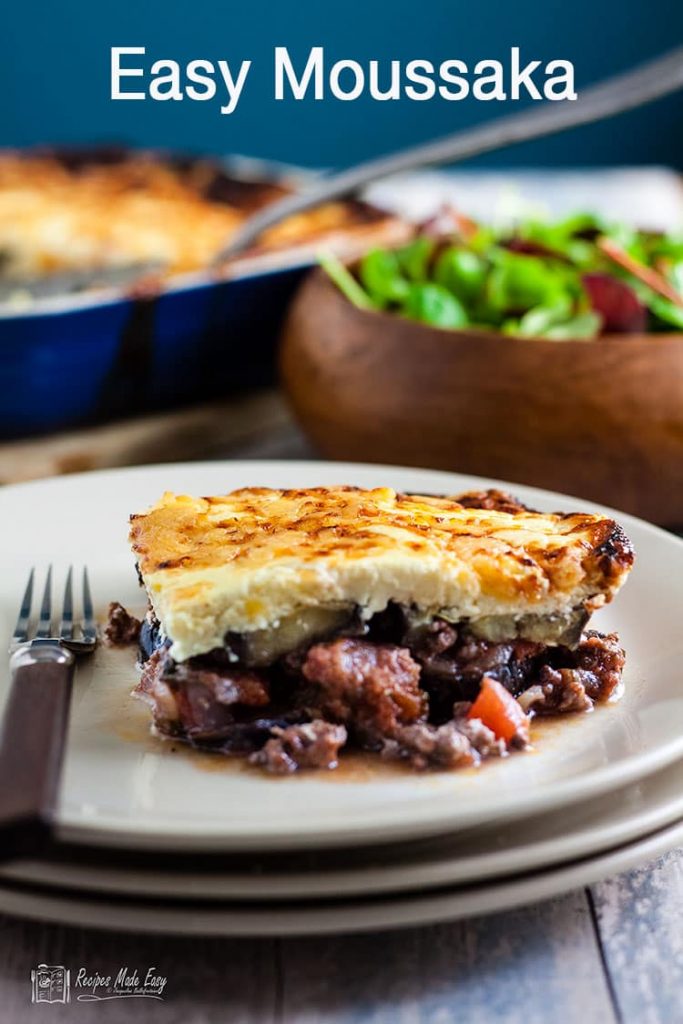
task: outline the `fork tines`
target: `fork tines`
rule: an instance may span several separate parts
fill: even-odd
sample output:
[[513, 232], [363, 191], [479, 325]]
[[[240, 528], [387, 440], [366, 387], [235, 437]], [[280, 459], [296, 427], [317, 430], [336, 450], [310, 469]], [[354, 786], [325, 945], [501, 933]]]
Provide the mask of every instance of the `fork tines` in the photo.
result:
[[[87, 569], [83, 568], [82, 589], [82, 619], [79, 625], [81, 637], [74, 638], [73, 571], [73, 567], [69, 567], [65, 583], [60, 624], [58, 632], [53, 634], [52, 607], [52, 566], [49, 566], [46, 576], [35, 635], [35, 639], [52, 639], [83, 647], [90, 647], [95, 645], [97, 638], [97, 624], [95, 619]], [[35, 576], [35, 569], [31, 568], [12, 639], [13, 644], [27, 643], [30, 638], [30, 624]]]

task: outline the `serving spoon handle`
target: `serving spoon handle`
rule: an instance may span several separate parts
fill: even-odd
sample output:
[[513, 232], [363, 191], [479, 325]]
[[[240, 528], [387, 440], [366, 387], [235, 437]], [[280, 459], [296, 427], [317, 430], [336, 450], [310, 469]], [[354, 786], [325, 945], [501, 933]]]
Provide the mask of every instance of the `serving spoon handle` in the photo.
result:
[[255, 242], [262, 232], [290, 216], [303, 212], [322, 203], [347, 196], [377, 179], [423, 166], [458, 162], [521, 142], [528, 141], [581, 125], [599, 121], [646, 104], [683, 88], [683, 46], [654, 60], [585, 89], [576, 100], [548, 101], [531, 109], [499, 118], [480, 126], [362, 163], [339, 173], [317, 179], [305, 192], [290, 196], [269, 206], [246, 220], [213, 262], [219, 264], [243, 251]]

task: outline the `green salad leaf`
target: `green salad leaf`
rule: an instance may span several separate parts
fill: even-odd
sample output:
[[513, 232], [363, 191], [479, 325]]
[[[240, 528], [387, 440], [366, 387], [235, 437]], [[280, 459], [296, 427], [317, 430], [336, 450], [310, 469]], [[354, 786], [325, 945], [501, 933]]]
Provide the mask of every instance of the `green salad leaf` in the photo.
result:
[[683, 331], [683, 308], [675, 304], [662, 296], [655, 295], [650, 298], [649, 306], [654, 315], [667, 327], [673, 327], [677, 330]]
[[327, 253], [320, 257], [321, 265], [345, 296], [359, 308], [382, 310], [447, 330], [470, 326], [525, 338], [542, 338], [552, 340], [593, 339], [604, 333], [683, 330], [683, 307], [666, 297], [672, 289], [683, 296], [683, 235], [637, 231], [626, 225], [612, 223], [585, 211], [557, 221], [523, 220], [512, 228], [500, 229], [485, 225], [460, 224], [452, 237], [417, 233], [409, 243], [394, 249], [375, 248], [367, 252], [352, 270]]
[[502, 249], [493, 251], [494, 266], [488, 277], [487, 288], [487, 297], [491, 306], [502, 313], [507, 313], [527, 310], [535, 306], [550, 306], [556, 304], [566, 297], [566, 277], [556, 265], [539, 257], [519, 254]]
[[435, 246], [434, 239], [424, 236], [419, 236], [412, 242], [398, 250], [396, 254], [400, 269], [409, 280], [417, 282], [427, 280], [430, 262]]
[[457, 329], [468, 325], [469, 321], [464, 307], [454, 295], [441, 285], [437, 283], [421, 283], [412, 285], [402, 311], [405, 316], [441, 328]]
[[409, 282], [403, 275], [398, 253], [392, 250], [372, 249], [362, 258], [359, 269], [359, 277], [366, 290], [380, 307], [393, 302], [401, 303], [407, 298], [410, 288]]
[[599, 314], [592, 312], [585, 312], [567, 320], [553, 325], [546, 330], [542, 337], [552, 340], [588, 340], [597, 337], [602, 326], [602, 319]]
[[475, 300], [483, 292], [487, 275], [487, 266], [485, 260], [476, 253], [468, 249], [454, 246], [445, 249], [437, 259], [434, 269], [434, 280], [452, 293], [462, 301], [467, 302]]
[[353, 275], [339, 259], [331, 254], [323, 252], [318, 255], [318, 262], [342, 293], [355, 305], [360, 308], [369, 309], [373, 308], [373, 303], [369, 296], [365, 293]]

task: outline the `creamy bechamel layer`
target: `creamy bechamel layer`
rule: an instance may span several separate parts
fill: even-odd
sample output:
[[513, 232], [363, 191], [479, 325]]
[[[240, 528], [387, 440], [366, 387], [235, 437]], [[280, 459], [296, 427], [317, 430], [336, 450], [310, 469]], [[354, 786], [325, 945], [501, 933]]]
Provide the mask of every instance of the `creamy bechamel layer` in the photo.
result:
[[220, 497], [195, 497], [166, 493], [151, 510], [131, 517], [130, 539], [145, 587], [177, 662], [225, 645], [226, 635], [272, 630], [312, 609], [356, 608], [366, 620], [392, 602], [411, 607], [425, 617], [442, 616], [452, 621], [530, 622], [536, 618], [569, 619], [580, 609], [589, 614], [612, 598], [625, 579], [633, 560], [631, 545], [615, 521], [598, 515], [495, 511], [465, 507], [452, 498], [399, 494], [388, 488], [364, 489], [340, 487], [293, 490], [246, 488]]

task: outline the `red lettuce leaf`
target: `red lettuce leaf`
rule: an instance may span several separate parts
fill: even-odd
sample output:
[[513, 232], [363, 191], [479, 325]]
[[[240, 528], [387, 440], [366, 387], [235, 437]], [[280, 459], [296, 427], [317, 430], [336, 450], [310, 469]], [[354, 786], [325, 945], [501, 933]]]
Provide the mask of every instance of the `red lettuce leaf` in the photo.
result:
[[603, 333], [638, 333], [646, 330], [647, 322], [647, 309], [640, 301], [634, 291], [624, 282], [606, 273], [586, 273], [581, 279], [587, 293], [593, 310], [603, 317]]

